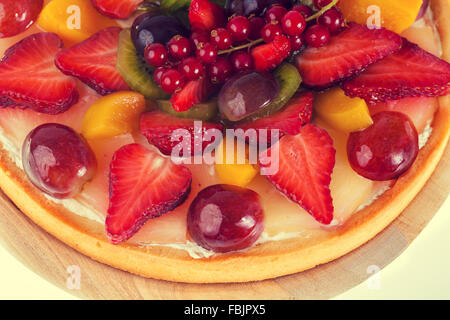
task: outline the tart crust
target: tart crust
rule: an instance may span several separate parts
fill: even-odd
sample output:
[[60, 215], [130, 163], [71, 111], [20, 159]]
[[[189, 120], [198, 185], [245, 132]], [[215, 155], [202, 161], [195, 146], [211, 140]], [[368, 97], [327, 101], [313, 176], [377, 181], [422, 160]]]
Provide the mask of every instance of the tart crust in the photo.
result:
[[[23, 171], [12, 162], [7, 152], [0, 148], [0, 186], [8, 197], [33, 221], [45, 230], [74, 249], [102, 263], [146, 277], [171, 281], [194, 283], [222, 283], [254, 281], [278, 277], [303, 271], [339, 258], [362, 245], [374, 237], [396, 219], [419, 192], [433, 172], [443, 154], [450, 135], [450, 95], [438, 99], [440, 106], [432, 124], [433, 132], [411, 169], [396, 182], [394, 186], [370, 205], [351, 217], [343, 226], [324, 235], [306, 240], [291, 239], [270, 242], [255, 246], [245, 251], [224, 254], [205, 259], [193, 259], [185, 251], [166, 247], [141, 247], [129, 244], [113, 245], [106, 238], [103, 225], [75, 214], [61, 206], [50, 201], [39, 191], [30, 184]], [[431, 6], [442, 43], [443, 59], [450, 61], [450, 0], [431, 0]]]

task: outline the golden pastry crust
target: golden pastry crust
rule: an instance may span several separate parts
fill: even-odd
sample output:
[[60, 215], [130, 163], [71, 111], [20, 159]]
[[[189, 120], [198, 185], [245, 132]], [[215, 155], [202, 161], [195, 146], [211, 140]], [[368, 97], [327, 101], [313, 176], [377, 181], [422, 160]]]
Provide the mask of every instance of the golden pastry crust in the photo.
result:
[[[77, 215], [45, 198], [43, 194], [31, 185], [23, 172], [10, 159], [7, 152], [0, 148], [0, 186], [12, 201], [31, 219], [49, 233], [80, 252], [96, 260], [114, 267], [146, 277], [182, 282], [197, 283], [220, 283], [254, 281], [277, 277], [302, 271], [336, 259], [364, 244], [390, 224], [405, 208], [420, 191], [433, 172], [443, 154], [450, 135], [450, 96], [439, 98], [440, 107], [432, 125], [433, 132], [426, 146], [421, 150], [417, 159], [412, 168], [396, 182], [394, 186], [373, 203], [353, 216], [341, 227], [326, 234], [306, 240], [292, 239], [265, 243], [251, 248], [245, 251], [220, 255], [207, 259], [193, 259], [185, 251], [166, 247], [141, 247], [128, 244], [114, 245], [110, 244], [105, 236], [104, 228], [101, 224]], [[450, 11], [450, 0], [431, 0], [431, 6], [441, 38], [444, 59], [450, 61], [450, 21], [447, 16]]]

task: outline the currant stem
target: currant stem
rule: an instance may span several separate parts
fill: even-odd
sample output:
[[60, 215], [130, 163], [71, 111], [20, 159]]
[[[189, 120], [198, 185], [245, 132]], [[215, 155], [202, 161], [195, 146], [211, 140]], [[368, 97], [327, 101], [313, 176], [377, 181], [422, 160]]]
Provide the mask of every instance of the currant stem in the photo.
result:
[[225, 50], [222, 50], [217, 53], [220, 55], [230, 53], [236, 51], [250, 47], [251, 47], [264, 41], [262, 40], [264, 39], [258, 39], [253, 41], [252, 41], [243, 45], [237, 47], [233, 47], [229, 49]]
[[333, 0], [333, 1], [321, 9], [321, 10], [307, 18], [306, 19], [307, 22], [311, 21], [321, 16], [322, 14], [330, 9], [336, 5], [339, 0]]

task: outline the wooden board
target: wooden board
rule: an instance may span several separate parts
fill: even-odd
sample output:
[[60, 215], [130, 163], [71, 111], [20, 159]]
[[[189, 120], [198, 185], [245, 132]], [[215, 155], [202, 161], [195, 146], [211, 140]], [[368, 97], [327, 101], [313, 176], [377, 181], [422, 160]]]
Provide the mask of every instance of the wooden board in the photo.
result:
[[[366, 280], [371, 274], [367, 269], [374, 265], [382, 269], [402, 253], [428, 223], [448, 196], [450, 189], [450, 145], [446, 151], [438, 167], [422, 191], [396, 221], [365, 245], [341, 258], [308, 271], [271, 280], [240, 284], [184, 284], [143, 278], [99, 263], [79, 253], [53, 237], [34, 224], [12, 204], [0, 190], [0, 241], [9, 251], [33, 271], [63, 289], [79, 297], [89, 299], [327, 299], [342, 293]], [[81, 278], [79, 290], [67, 288], [68, 269], [71, 265], [79, 267]]]

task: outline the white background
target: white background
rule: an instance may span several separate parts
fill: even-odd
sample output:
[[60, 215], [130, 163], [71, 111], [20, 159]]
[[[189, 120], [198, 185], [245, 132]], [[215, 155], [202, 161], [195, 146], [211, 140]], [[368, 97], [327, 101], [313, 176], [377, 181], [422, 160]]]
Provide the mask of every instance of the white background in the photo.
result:
[[[363, 283], [358, 286], [335, 298], [336, 299], [450, 299], [450, 198], [448, 198], [444, 205], [424, 230], [401, 256], [380, 272], [379, 279], [379, 289], [374, 288], [372, 281]], [[38, 276], [28, 269], [7, 252], [4, 248], [0, 246], [0, 299], [78, 299], [70, 293], [62, 290]]]

